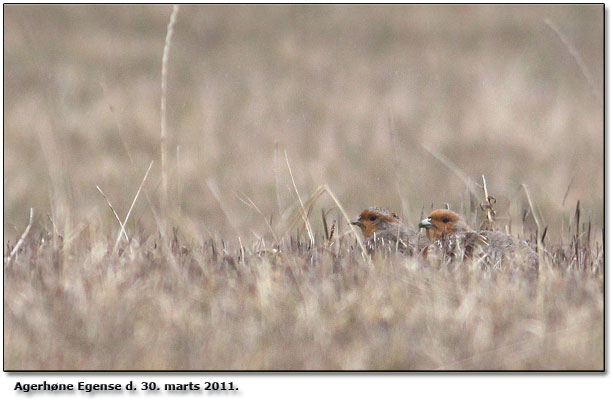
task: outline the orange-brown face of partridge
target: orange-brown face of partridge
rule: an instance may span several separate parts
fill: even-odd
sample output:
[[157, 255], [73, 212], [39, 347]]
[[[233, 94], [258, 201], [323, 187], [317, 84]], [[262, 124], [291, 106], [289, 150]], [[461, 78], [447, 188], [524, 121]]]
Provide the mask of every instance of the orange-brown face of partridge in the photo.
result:
[[350, 223], [359, 227], [365, 239], [372, 237], [375, 232], [385, 230], [391, 227], [396, 226], [400, 223], [398, 216], [394, 213], [386, 209], [377, 207], [370, 207], [362, 212], [359, 217], [351, 221]]
[[471, 230], [471, 229], [458, 214], [449, 210], [439, 209], [434, 211], [428, 216], [429, 217], [419, 222], [419, 228], [426, 228], [426, 233], [430, 241], [433, 242], [441, 239], [446, 235]]

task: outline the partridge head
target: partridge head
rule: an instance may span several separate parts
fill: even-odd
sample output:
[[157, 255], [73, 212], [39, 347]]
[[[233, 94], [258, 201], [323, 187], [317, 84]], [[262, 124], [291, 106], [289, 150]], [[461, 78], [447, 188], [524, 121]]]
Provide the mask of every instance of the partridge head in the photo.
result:
[[434, 242], [441, 239], [446, 236], [456, 234], [461, 232], [470, 231], [471, 229], [466, 223], [460, 215], [450, 210], [438, 209], [431, 212], [430, 215], [419, 223], [419, 228], [426, 228], [426, 233], [430, 241]]

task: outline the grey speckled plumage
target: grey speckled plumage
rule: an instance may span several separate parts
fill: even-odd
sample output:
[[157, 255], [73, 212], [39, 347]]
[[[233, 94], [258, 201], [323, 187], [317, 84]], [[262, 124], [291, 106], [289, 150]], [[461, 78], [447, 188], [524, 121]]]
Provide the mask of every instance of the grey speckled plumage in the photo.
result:
[[397, 251], [404, 254], [411, 255], [416, 255], [422, 253], [425, 248], [429, 246], [430, 242], [424, 234], [416, 230], [408, 228], [402, 224], [391, 224], [387, 228], [374, 233], [372, 237], [366, 239], [364, 243], [368, 251], [372, 252], [377, 249], [385, 249], [391, 251]]
[[482, 267], [500, 267], [512, 264], [521, 265], [533, 268], [538, 266], [538, 255], [526, 241], [519, 239], [500, 231], [464, 231], [445, 236], [431, 245], [429, 249], [434, 249], [433, 253], [440, 252], [443, 257], [447, 260], [462, 259], [472, 259], [478, 262]]

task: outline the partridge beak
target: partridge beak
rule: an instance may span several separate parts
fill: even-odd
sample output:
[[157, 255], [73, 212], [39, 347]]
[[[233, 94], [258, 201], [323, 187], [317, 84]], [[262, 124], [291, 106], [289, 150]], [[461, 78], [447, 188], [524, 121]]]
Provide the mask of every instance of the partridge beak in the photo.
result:
[[428, 229], [429, 228], [434, 227], [434, 223], [433, 225], [430, 218], [426, 218], [426, 219], [421, 220], [418, 226], [420, 227], [418, 228], [424, 228]]
[[360, 218], [356, 218], [350, 221], [350, 222], [352, 225], [363, 226], [362, 222], [358, 219]]

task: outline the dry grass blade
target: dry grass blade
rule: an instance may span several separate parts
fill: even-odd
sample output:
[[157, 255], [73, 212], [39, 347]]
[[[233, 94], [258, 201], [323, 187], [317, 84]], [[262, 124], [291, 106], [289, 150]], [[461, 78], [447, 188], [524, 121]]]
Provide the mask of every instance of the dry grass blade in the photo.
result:
[[395, 184], [396, 191], [401, 202], [402, 210], [402, 215], [407, 217], [409, 208], [407, 197], [403, 195], [400, 185], [400, 177], [399, 173], [400, 169], [400, 162], [398, 154], [398, 148], [400, 147], [397, 138], [395, 127], [394, 119], [391, 113], [392, 112], [388, 112], [388, 122], [390, 139], [392, 147], [393, 161], [393, 169], [395, 180], [394, 184]]
[[107, 197], [100, 187], [96, 185], [97, 190], [99, 191], [107, 203], [107, 204], [113, 213], [121, 228], [121, 233], [122, 231], [127, 242], [129, 242], [129, 239], [125, 230], [124, 224], [122, 222], [116, 211]]
[[308, 233], [311, 246], [312, 248], [314, 245], [314, 235], [308, 219], [308, 215], [306, 211], [303, 203], [297, 188], [286, 151], [285, 152], [285, 156], [286, 162], [295, 192], [300, 204], [302, 212], [302, 217]]
[[214, 180], [208, 177], [206, 181], [207, 186], [215, 198], [219, 205], [226, 218], [230, 224], [233, 230], [235, 231], [236, 235], [240, 237], [240, 234], [237, 226], [231, 217], [229, 212], [224, 204], [221, 199], [218, 188]]
[[145, 182], [153, 165], [154, 161], [151, 161], [150, 164], [138, 189], [131, 205], [124, 221], [122, 227], [119, 232], [113, 249], [113, 253], [115, 253], [119, 244], [121, 237], [122, 232], [129, 219], [134, 206], [139, 196]]
[[539, 265], [543, 265], [544, 258], [543, 257], [543, 245], [541, 237], [543, 231], [542, 229], [542, 225], [540, 220], [537, 216], [536, 211], [533, 205], [527, 186], [523, 183], [522, 186], [526, 195], [529, 205], [532, 214], [538, 229], [537, 238], [537, 252]]
[[168, 186], [167, 155], [167, 132], [166, 111], [167, 89], [168, 62], [171, 43], [177, 16], [179, 9], [179, 5], [173, 5], [173, 8], [168, 25], [163, 54], [162, 63], [161, 86], [161, 101], [160, 105], [161, 125], [160, 141], [162, 178], [162, 188], [161, 192], [162, 198], [162, 205], [163, 207], [167, 205], [168, 197]]
[[575, 259], [579, 265], [580, 260], [579, 247], [580, 247], [581, 233], [580, 229], [581, 221], [581, 207], [579, 199], [576, 204], [575, 217], [575, 234], [574, 241], [575, 255]]
[[572, 176], [568, 185], [562, 201], [562, 206], [564, 206], [565, 202], [570, 191], [572, 185], [575, 178], [576, 174]]
[[23, 244], [31, 228], [33, 220], [34, 210], [33, 208], [30, 208], [29, 222], [26, 228], [18, 241], [15, 246], [12, 250], [8, 258], [7, 262], [10, 262], [19, 249]]
[[[271, 223], [267, 217], [263, 213], [259, 208], [253, 201], [250, 197], [245, 194], [237, 193], [236, 196], [241, 202], [253, 209], [263, 218], [273, 237], [277, 245], [280, 246], [280, 241], [275, 233]], [[241, 196], [245, 196], [244, 200]]]
[[296, 201], [295, 205], [287, 210], [284, 214], [289, 214], [289, 217], [282, 218], [283, 220], [287, 220], [288, 222], [286, 230], [284, 232], [283, 236], [287, 235], [290, 229], [291, 230], [300, 220], [304, 221], [304, 217], [305, 213], [302, 211], [306, 208], [311, 209], [317, 200], [326, 190], [320, 185], [309, 198], [302, 204], [298, 201]]
[[539, 217], [537, 216], [535, 208], [534, 208], [532, 200], [527, 187], [525, 184], [523, 184], [521, 185], [524, 190], [524, 192], [528, 201], [529, 206], [534, 219], [538, 229], [540, 233], [541, 231], [541, 223]]
[[280, 176], [278, 155], [279, 149], [279, 144], [275, 143], [273, 164], [275, 183], [275, 192], [278, 210], [279, 215], [283, 214], [282, 213], [282, 206], [280, 194]]
[[579, 66], [583, 75], [587, 82], [590, 88], [592, 93], [597, 100], [602, 104], [602, 100], [598, 90], [596, 84], [583, 59], [578, 51], [575, 47], [561, 31], [551, 19], [547, 18], [544, 21], [557, 35]]
[[321, 211], [322, 217], [322, 221], [324, 229], [325, 236], [326, 240], [330, 241], [330, 236], [328, 226], [326, 219], [326, 215], [324, 210], [323, 207]]
[[479, 199], [479, 194], [474, 187], [475, 185], [454, 163], [443, 155], [430, 148], [430, 147], [422, 143], [422, 147], [427, 151], [434, 157], [449, 169], [465, 184], [467, 188], [476, 199]]
[[493, 197], [490, 196], [488, 192], [485, 176], [482, 174], [483, 189], [484, 193], [484, 201], [481, 206], [486, 210], [487, 219], [488, 221], [489, 229], [492, 229], [494, 225], [494, 219], [495, 213], [493, 209]]
[[[300, 212], [304, 209], [304, 205], [311, 207], [314, 203], [322, 194], [327, 193], [332, 199], [335, 203], [342, 214], [352, 233], [356, 239], [364, 257], [367, 259], [370, 259], [367, 252], [357, 231], [351, 223], [351, 219], [340, 202], [326, 183], [318, 187], [307, 201], [302, 205], [302, 209], [298, 211]], [[288, 230], [292, 228], [295, 224], [299, 218], [299, 216], [295, 216], [289, 226]], [[301, 213], [300, 215], [305, 215]]]
[[[292, 213], [291, 224], [292, 226], [296, 224], [298, 220], [302, 219], [306, 212], [307, 217], [309, 214], [311, 212], [306, 209], [311, 210], [315, 203], [319, 198], [325, 191], [323, 187], [319, 186], [313, 193], [310, 197], [305, 200], [302, 204], [298, 201], [296, 202], [295, 206], [294, 206], [296, 210]], [[305, 211], [303, 214], [303, 207]]]
[[[117, 136], [118, 136], [121, 142], [125, 152], [129, 160], [131, 165], [134, 165], [134, 161], [131, 155], [131, 151], [130, 151], [124, 136], [124, 130], [122, 129], [122, 125], [115, 111], [115, 107], [110, 103], [110, 99], [107, 102], [109, 110], [112, 116], [116, 127], [117, 132]], [[103, 91], [104, 96], [109, 99], [109, 95], [107, 86], [104, 82], [100, 82], [100, 85]]]
[[325, 184], [322, 186], [335, 203], [341, 212], [347, 223], [354, 235], [359, 245], [363, 255], [366, 259], [370, 259], [366, 250], [359, 235], [356, 230], [351, 223], [351, 219], [348, 215], [344, 208], [339, 201], [327, 184]]

